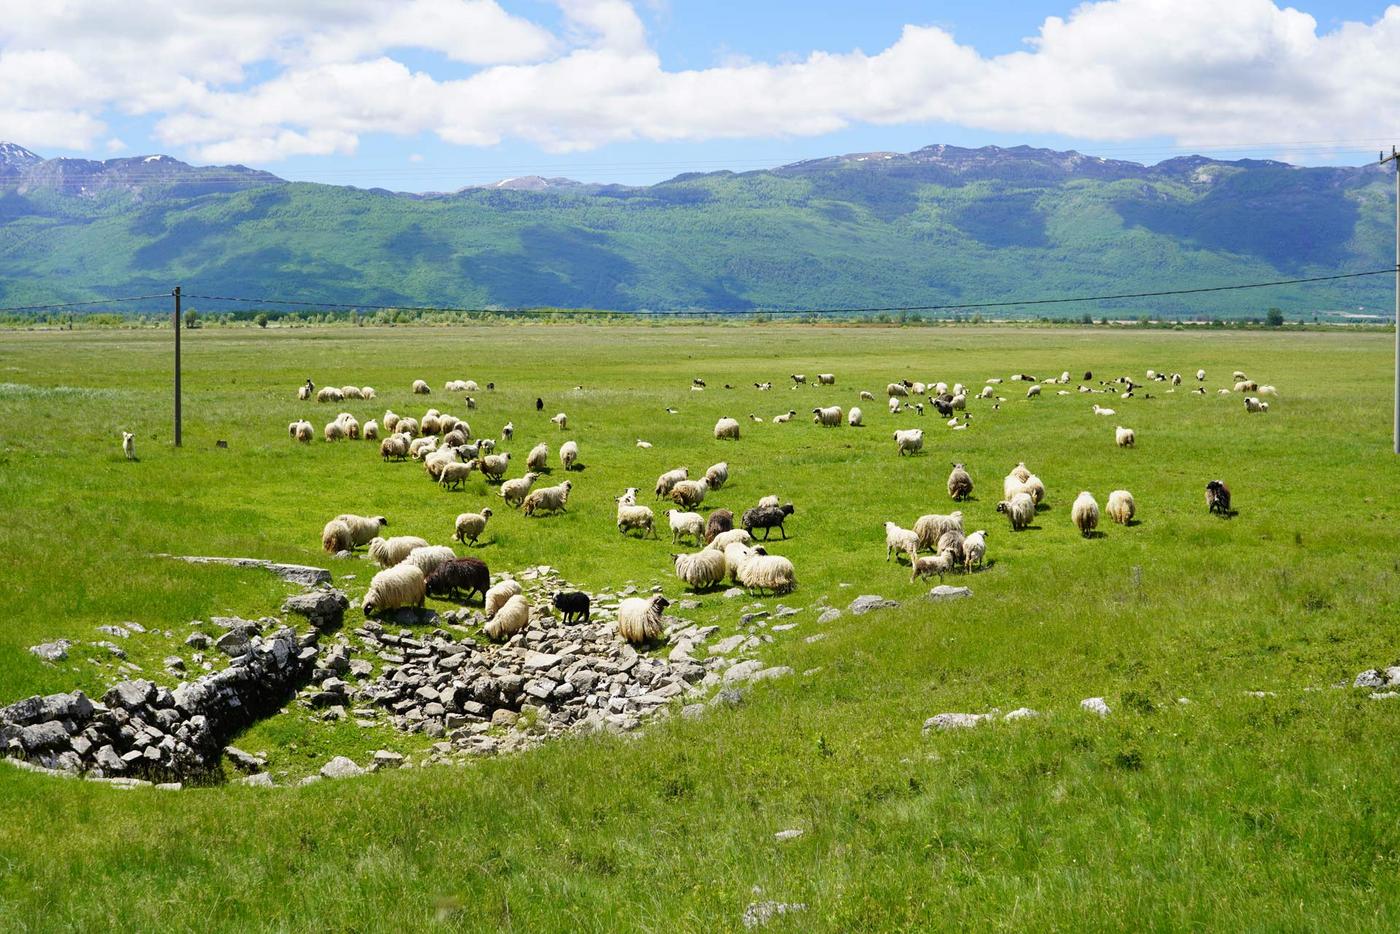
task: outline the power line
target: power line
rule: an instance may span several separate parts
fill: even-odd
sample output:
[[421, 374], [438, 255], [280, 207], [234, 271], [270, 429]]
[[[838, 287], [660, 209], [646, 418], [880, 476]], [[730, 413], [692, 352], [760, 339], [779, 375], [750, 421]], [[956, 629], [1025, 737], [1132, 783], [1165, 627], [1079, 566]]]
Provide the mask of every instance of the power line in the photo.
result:
[[160, 294], [114, 298], [88, 301], [44, 304], [25, 306], [0, 307], [0, 313], [60, 309], [86, 306], [116, 304], [157, 299], [166, 299], [170, 297], [169, 293], [160, 293]]

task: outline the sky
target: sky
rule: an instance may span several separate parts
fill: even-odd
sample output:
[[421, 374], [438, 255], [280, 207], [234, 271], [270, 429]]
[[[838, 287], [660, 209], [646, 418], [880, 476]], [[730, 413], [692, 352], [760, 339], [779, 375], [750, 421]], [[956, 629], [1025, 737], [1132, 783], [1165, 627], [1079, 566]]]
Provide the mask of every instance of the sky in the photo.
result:
[[1265, 0], [1107, 0], [1076, 4], [1051, 0], [803, 2], [782, 0], [346, 0], [0, 0], [0, 137], [48, 156], [107, 158], [163, 153], [198, 164], [247, 164], [292, 179], [416, 191], [444, 191], [524, 174], [645, 185], [687, 171], [761, 168], [835, 153], [912, 150], [927, 145], [1035, 145], [1150, 163], [1184, 154], [1276, 158], [1302, 164], [1362, 164], [1400, 140], [1400, 5], [1354, 0], [1306, 0], [1293, 8]]

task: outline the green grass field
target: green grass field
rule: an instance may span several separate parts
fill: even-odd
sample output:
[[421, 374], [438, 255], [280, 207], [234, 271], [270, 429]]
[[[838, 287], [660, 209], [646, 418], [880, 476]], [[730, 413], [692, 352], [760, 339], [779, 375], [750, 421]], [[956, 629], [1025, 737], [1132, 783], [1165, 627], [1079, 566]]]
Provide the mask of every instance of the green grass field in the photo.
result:
[[[777, 635], [759, 656], [799, 674], [750, 687], [742, 706], [648, 723], [637, 735], [567, 738], [528, 753], [290, 788], [120, 789], [0, 768], [0, 930], [735, 930], [750, 901], [805, 903], [768, 930], [1392, 929], [1400, 906], [1400, 820], [1394, 762], [1400, 703], [1333, 686], [1400, 657], [1400, 503], [1390, 439], [1391, 334], [1095, 332], [1012, 329], [744, 327], [512, 327], [192, 331], [185, 335], [185, 447], [171, 447], [169, 333], [5, 333], [0, 340], [0, 506], [7, 530], [0, 556], [0, 706], [29, 695], [82, 688], [95, 696], [120, 677], [95, 627], [134, 619], [151, 632], [122, 642], [132, 663], [163, 684], [161, 658], [183, 651], [190, 619], [275, 614], [290, 587], [261, 572], [183, 565], [154, 553], [243, 555], [326, 565], [356, 598], [372, 573], [367, 562], [328, 560], [318, 547], [322, 523], [341, 511], [389, 515], [393, 531], [448, 543], [456, 513], [490, 504], [497, 513], [477, 554], [497, 572], [545, 562], [590, 590], [659, 582], [676, 599], [664, 521], [660, 542], [617, 535], [613, 497], [675, 466], [729, 461], [732, 481], [704, 504], [739, 511], [770, 492], [797, 504], [782, 553], [798, 567], [797, 629]], [[319, 427], [340, 409], [294, 400], [306, 376], [321, 384], [374, 385], [380, 398], [343, 406], [361, 418], [449, 410], [488, 436], [513, 419], [519, 459], [536, 441], [578, 440], [582, 464], [567, 515], [533, 520], [507, 509], [478, 476], [460, 493], [440, 492], [415, 463], [383, 464], [369, 443], [294, 445], [285, 425], [303, 413]], [[937, 605], [884, 555], [883, 522], [953, 509], [943, 486], [951, 460], [965, 461], [977, 484], [965, 526], [990, 529], [989, 568], [966, 579], [972, 599]], [[1146, 399], [1053, 395], [1026, 402], [1023, 385], [1003, 383], [1004, 405], [973, 401], [970, 431], [884, 410], [883, 385], [902, 376], [971, 384], [1018, 372], [1142, 376], [1147, 367], [1186, 374], [1187, 386]], [[314, 721], [293, 706], [238, 739], [289, 784], [338, 754], [423, 750], [423, 737]], [[1068, 516], [1075, 494], [1132, 490], [1141, 524], [1081, 540]], [[1021, 534], [994, 512], [1006, 471], [1022, 459], [1047, 483], [1049, 509]], [[919, 727], [933, 713], [1036, 708], [1040, 718], [925, 736]], [[852, 405], [860, 388], [876, 392], [863, 429], [821, 430], [808, 414], [816, 404]], [[1246, 415], [1239, 396], [1216, 397], [1236, 368], [1280, 389], [1268, 415]], [[865, 592], [905, 601], [902, 608], [816, 625], [820, 597], [841, 608]], [[713, 592], [685, 616], [736, 632], [741, 604]], [[496, 381], [474, 413], [439, 388], [450, 377]], [[1217, 476], [1232, 486], [1238, 517], [1207, 516], [1202, 487]], [[80, 641], [64, 663], [44, 664], [27, 647], [61, 637]], [[924, 427], [925, 455], [896, 458], [894, 428]], [[837, 387], [788, 390], [788, 373], [836, 372]], [[743, 421], [742, 441], [712, 439], [720, 414]], [[1078, 709], [1085, 697], [1103, 696], [1114, 712], [1104, 720]], [[118, 433], [135, 431], [139, 463], [122, 460]], [[1136, 428], [1136, 450], [1113, 445], [1114, 424]], [[1188, 395], [1197, 366], [1207, 369], [1209, 396]], [[748, 423], [794, 408], [792, 424]], [[435, 386], [429, 399], [408, 394], [418, 377]], [[1090, 399], [1117, 409], [1116, 419], [1093, 416]], [[559, 410], [570, 416], [566, 436], [547, 421]]]

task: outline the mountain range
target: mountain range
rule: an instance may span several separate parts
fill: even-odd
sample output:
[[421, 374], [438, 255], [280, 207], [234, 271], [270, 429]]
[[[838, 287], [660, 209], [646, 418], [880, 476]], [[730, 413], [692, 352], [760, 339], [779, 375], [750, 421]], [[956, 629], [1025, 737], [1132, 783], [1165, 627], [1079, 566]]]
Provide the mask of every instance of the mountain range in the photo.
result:
[[[526, 176], [446, 193], [414, 194], [289, 181], [244, 166], [193, 166], [163, 155], [106, 160], [46, 159], [13, 143], [0, 143], [0, 307], [168, 292], [178, 282], [189, 293], [373, 305], [746, 311], [928, 306], [1018, 301], [1028, 298], [1192, 288], [1392, 268], [1392, 176], [1377, 167], [1301, 167], [1274, 161], [1180, 157], [1151, 165], [1027, 147], [968, 149], [935, 144], [909, 153], [876, 152], [827, 157], [759, 171], [687, 173], [651, 186], [625, 186]], [[1253, 291], [1001, 309], [1009, 315], [1254, 315], [1273, 305], [1298, 316], [1387, 309], [1391, 280], [1376, 276]]]

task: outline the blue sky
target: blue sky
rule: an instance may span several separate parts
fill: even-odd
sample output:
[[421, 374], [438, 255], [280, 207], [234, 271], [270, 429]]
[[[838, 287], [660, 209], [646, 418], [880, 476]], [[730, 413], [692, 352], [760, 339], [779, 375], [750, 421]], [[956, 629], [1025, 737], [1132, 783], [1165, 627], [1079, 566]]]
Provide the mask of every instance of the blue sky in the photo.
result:
[[1400, 60], [1400, 6], [1350, 0], [1285, 7], [1263, 0], [1112, 0], [1086, 5], [1008, 0], [997, 4], [879, 0], [858, 4], [661, 0], [401, 0], [289, 0], [272, 13], [230, 0], [138, 0], [119, 17], [97, 0], [75, 0], [69, 7], [18, 12], [0, 23], [0, 135], [47, 155], [104, 157], [164, 152], [194, 162], [243, 162], [289, 178], [409, 190], [444, 190], [525, 174], [562, 175], [583, 180], [649, 184], [683, 171], [756, 168], [841, 152], [915, 149], [924, 145], [1037, 145], [1147, 162], [1197, 151], [1225, 157], [1270, 157], [1311, 164], [1361, 164], [1400, 130], [1400, 92], [1375, 66]]

